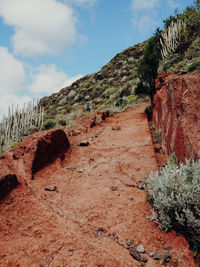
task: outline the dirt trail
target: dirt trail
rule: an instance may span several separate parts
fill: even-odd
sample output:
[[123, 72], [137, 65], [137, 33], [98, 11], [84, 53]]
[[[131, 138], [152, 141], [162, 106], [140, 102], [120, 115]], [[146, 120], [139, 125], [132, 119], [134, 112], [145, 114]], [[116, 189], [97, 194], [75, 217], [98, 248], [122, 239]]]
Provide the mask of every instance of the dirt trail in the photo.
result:
[[[130, 255], [127, 244], [133, 240], [135, 245], [142, 244], [146, 251], [144, 255], [148, 261], [144, 266], [150, 267], [162, 265], [147, 254], [151, 252], [165, 252], [169, 250], [172, 260], [165, 266], [174, 266], [177, 258], [179, 267], [195, 266], [187, 243], [182, 236], [174, 232], [166, 233], [159, 230], [157, 226], [146, 218], [150, 213], [151, 207], [146, 204], [145, 192], [136, 187], [137, 183], [151, 172], [157, 169], [157, 165], [147, 120], [144, 111], [145, 104], [141, 104], [133, 109], [107, 119], [103, 124], [90, 129], [85, 133], [69, 138], [72, 147], [66, 154], [64, 160], [59, 159], [36, 174], [33, 180], [29, 180], [27, 186], [21, 185], [12, 191], [0, 204], [0, 266], [66, 266], [75, 267], [83, 266], [116, 267], [141, 266], [141, 263]], [[76, 145], [81, 140], [89, 141], [89, 146], [83, 147]], [[45, 188], [51, 185], [56, 185], [56, 191], [46, 191]]]

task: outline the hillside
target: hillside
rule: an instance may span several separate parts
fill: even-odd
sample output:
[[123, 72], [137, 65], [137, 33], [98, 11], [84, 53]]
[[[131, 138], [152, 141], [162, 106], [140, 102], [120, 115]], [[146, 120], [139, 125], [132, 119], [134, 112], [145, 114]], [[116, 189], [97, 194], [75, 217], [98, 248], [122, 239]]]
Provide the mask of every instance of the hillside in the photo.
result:
[[132, 103], [142, 100], [141, 96], [147, 95], [152, 97], [155, 90], [155, 79], [161, 74], [171, 72], [176, 73], [192, 71], [200, 66], [200, 17], [199, 4], [195, 7], [193, 6], [189, 7], [183, 12], [170, 17], [164, 21], [164, 26], [163, 30], [157, 29], [155, 33], [151, 38], [144, 42], [131, 47], [118, 54], [98, 72], [93, 74], [87, 75], [71, 85], [48, 97], [45, 97], [40, 100], [40, 104], [44, 109], [46, 114], [45, 119], [53, 119], [56, 126], [63, 125], [67, 125], [71, 126], [71, 119], [78, 117], [86, 113], [108, 109], [115, 111], [121, 111]]
[[56, 119], [56, 121], [62, 125], [64, 122], [68, 122], [69, 118], [73, 118], [82, 115], [87, 112], [98, 111], [110, 108], [120, 111], [126, 106], [138, 100], [138, 98], [135, 94], [135, 88], [138, 81], [136, 66], [139, 61], [142, 57], [145, 43], [140, 43], [125, 50], [117, 55], [97, 73], [91, 74], [84, 77], [73, 83], [72, 85], [62, 89], [57, 93], [53, 94], [49, 97], [45, 97], [40, 100], [40, 105], [44, 107], [47, 119]]

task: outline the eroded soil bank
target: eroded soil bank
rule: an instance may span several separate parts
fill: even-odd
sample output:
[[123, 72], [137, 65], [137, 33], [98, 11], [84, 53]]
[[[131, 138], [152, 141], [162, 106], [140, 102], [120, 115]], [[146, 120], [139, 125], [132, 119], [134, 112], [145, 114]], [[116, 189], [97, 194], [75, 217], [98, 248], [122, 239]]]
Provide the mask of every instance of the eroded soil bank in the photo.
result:
[[[52, 163], [35, 174], [33, 181], [24, 173], [23, 182], [10, 192], [0, 203], [0, 266], [83, 266], [129, 267], [142, 265], [150, 267], [162, 266], [162, 262], [149, 256], [149, 252], [169, 252], [171, 259], [165, 266], [172, 266], [191, 267], [196, 265], [184, 237], [174, 232], [166, 233], [158, 229], [157, 225], [145, 218], [151, 214], [150, 207], [146, 202], [145, 191], [138, 188], [138, 182], [144, 179], [150, 172], [158, 169], [147, 120], [144, 112], [145, 102], [130, 110], [106, 119], [101, 125], [72, 132], [69, 141], [71, 146], [64, 156], [59, 157]], [[130, 255], [130, 245], [142, 245], [145, 251], [139, 255], [140, 258], [145, 257], [147, 261], [142, 263]], [[89, 142], [89, 146], [78, 146], [79, 141]], [[15, 166], [19, 160], [15, 159]]]

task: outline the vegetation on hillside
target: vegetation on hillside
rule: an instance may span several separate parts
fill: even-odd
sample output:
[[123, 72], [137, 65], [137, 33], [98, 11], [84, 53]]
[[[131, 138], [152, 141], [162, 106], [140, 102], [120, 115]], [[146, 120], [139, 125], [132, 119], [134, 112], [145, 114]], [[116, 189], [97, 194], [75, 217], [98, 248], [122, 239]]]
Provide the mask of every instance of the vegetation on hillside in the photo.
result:
[[24, 107], [20, 110], [18, 107], [14, 110], [12, 105], [12, 110], [9, 106], [8, 112], [8, 116], [6, 117], [4, 116], [2, 121], [0, 123], [0, 153], [7, 151], [11, 149], [17, 145], [17, 143], [21, 141], [24, 137], [28, 136], [32, 133], [37, 131], [42, 130], [43, 124], [44, 114], [43, 110], [38, 104], [34, 104], [34, 102], [29, 102], [26, 106], [24, 103]]
[[[42, 98], [39, 104], [44, 110], [44, 129], [49, 129], [53, 127], [69, 127], [73, 126], [73, 119], [82, 116], [83, 114], [107, 109], [115, 112], [119, 112], [127, 108], [128, 106], [143, 100], [154, 94], [155, 88], [154, 82], [156, 77], [161, 73], [166, 72], [189, 71], [199, 68], [200, 56], [200, 1], [196, 0], [196, 4], [187, 8], [184, 12], [175, 14], [165, 20], [163, 30], [157, 29], [151, 38], [144, 42], [131, 47], [118, 54], [98, 72], [86, 76], [73, 83], [72, 85], [64, 88], [51, 96]], [[1, 135], [6, 135], [6, 137], [2, 136], [0, 142], [5, 147], [7, 143], [8, 136], [14, 134], [9, 134], [4, 130], [1, 129]], [[14, 142], [16, 142], [33, 131], [27, 128], [27, 133], [17, 134], [21, 137], [14, 137]], [[6, 118], [1, 125], [5, 125], [5, 121], [12, 119]], [[152, 112], [149, 107], [149, 114]], [[41, 129], [41, 127], [36, 126], [36, 128]]]
[[197, 0], [195, 5], [186, 8], [184, 12], [171, 16], [165, 20], [163, 30], [157, 29], [155, 33], [146, 43], [144, 50], [143, 57], [137, 67], [137, 72], [139, 79], [136, 89], [136, 94], [146, 94], [151, 96], [155, 90], [154, 79], [160, 74], [166, 72], [172, 72], [189, 71], [193, 70], [199, 66], [200, 52], [200, 5], [199, 0]]
[[45, 119], [46, 121], [50, 120], [54, 120], [56, 123], [55, 127], [58, 127], [71, 124], [71, 120], [84, 114], [97, 111], [108, 110], [115, 112], [119, 112], [128, 107], [128, 106], [141, 100], [143, 97], [136, 96], [135, 92], [135, 88], [138, 81], [138, 78], [136, 66], [141, 59], [143, 54], [144, 43], [140, 43], [125, 50], [117, 55], [97, 73], [87, 75], [75, 82], [70, 86], [64, 88], [57, 93], [49, 97], [42, 98], [39, 105], [43, 106], [46, 114]]

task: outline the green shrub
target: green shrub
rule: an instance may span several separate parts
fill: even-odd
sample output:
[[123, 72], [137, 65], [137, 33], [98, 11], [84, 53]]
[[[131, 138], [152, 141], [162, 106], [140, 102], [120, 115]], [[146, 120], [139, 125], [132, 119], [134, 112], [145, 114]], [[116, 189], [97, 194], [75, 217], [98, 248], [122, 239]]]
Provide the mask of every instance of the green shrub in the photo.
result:
[[155, 78], [157, 77], [158, 73], [157, 71], [161, 57], [161, 48], [160, 41], [161, 33], [160, 29], [157, 29], [155, 33], [147, 42], [145, 46], [143, 57], [142, 59], [137, 66], [137, 73], [140, 81], [138, 83], [136, 87], [135, 93], [138, 94], [142, 94], [151, 95], [153, 90], [155, 89]]
[[56, 123], [54, 120], [49, 120], [45, 122], [43, 128], [46, 130], [50, 129], [55, 127]]
[[194, 61], [188, 68], [188, 72], [191, 72], [197, 68], [200, 67], [200, 60], [196, 60], [198, 61]]
[[66, 126], [67, 125], [66, 120], [62, 119], [58, 120], [59, 125], [64, 126]]
[[144, 95], [150, 94], [151, 90], [150, 91], [149, 85], [145, 84], [145, 82], [141, 81], [139, 81], [136, 85], [135, 90], [135, 94], [137, 95], [141, 95], [146, 94]]
[[193, 41], [193, 38], [197, 36], [199, 36], [200, 32], [200, 12], [197, 8], [193, 7], [187, 7], [185, 11], [177, 17], [179, 17], [179, 19], [184, 19], [186, 23], [186, 28], [183, 36], [185, 37], [185, 41], [188, 42]]
[[138, 74], [134, 73], [132, 74], [128, 77], [128, 81], [135, 80], [133, 79], [137, 78], [137, 75]]
[[129, 105], [137, 100], [138, 97], [135, 95], [131, 95], [127, 96], [126, 100], [128, 105]]
[[190, 60], [196, 57], [200, 57], [200, 37], [196, 39], [195, 39], [191, 45], [188, 49], [186, 53], [185, 52], [185, 57]]
[[184, 234], [193, 236], [200, 234], [200, 160], [197, 162], [186, 160], [185, 164], [181, 163], [178, 165], [173, 161], [168, 163], [160, 172], [152, 173], [150, 175], [147, 188], [149, 196], [148, 202], [153, 205], [154, 209], [153, 214], [154, 218], [151, 219], [158, 222], [160, 229], [164, 229], [166, 231], [172, 228], [183, 233]]
[[153, 141], [153, 143], [157, 144], [161, 144], [162, 142], [161, 130], [160, 129], [156, 129], [158, 130], [153, 131], [152, 135]]

